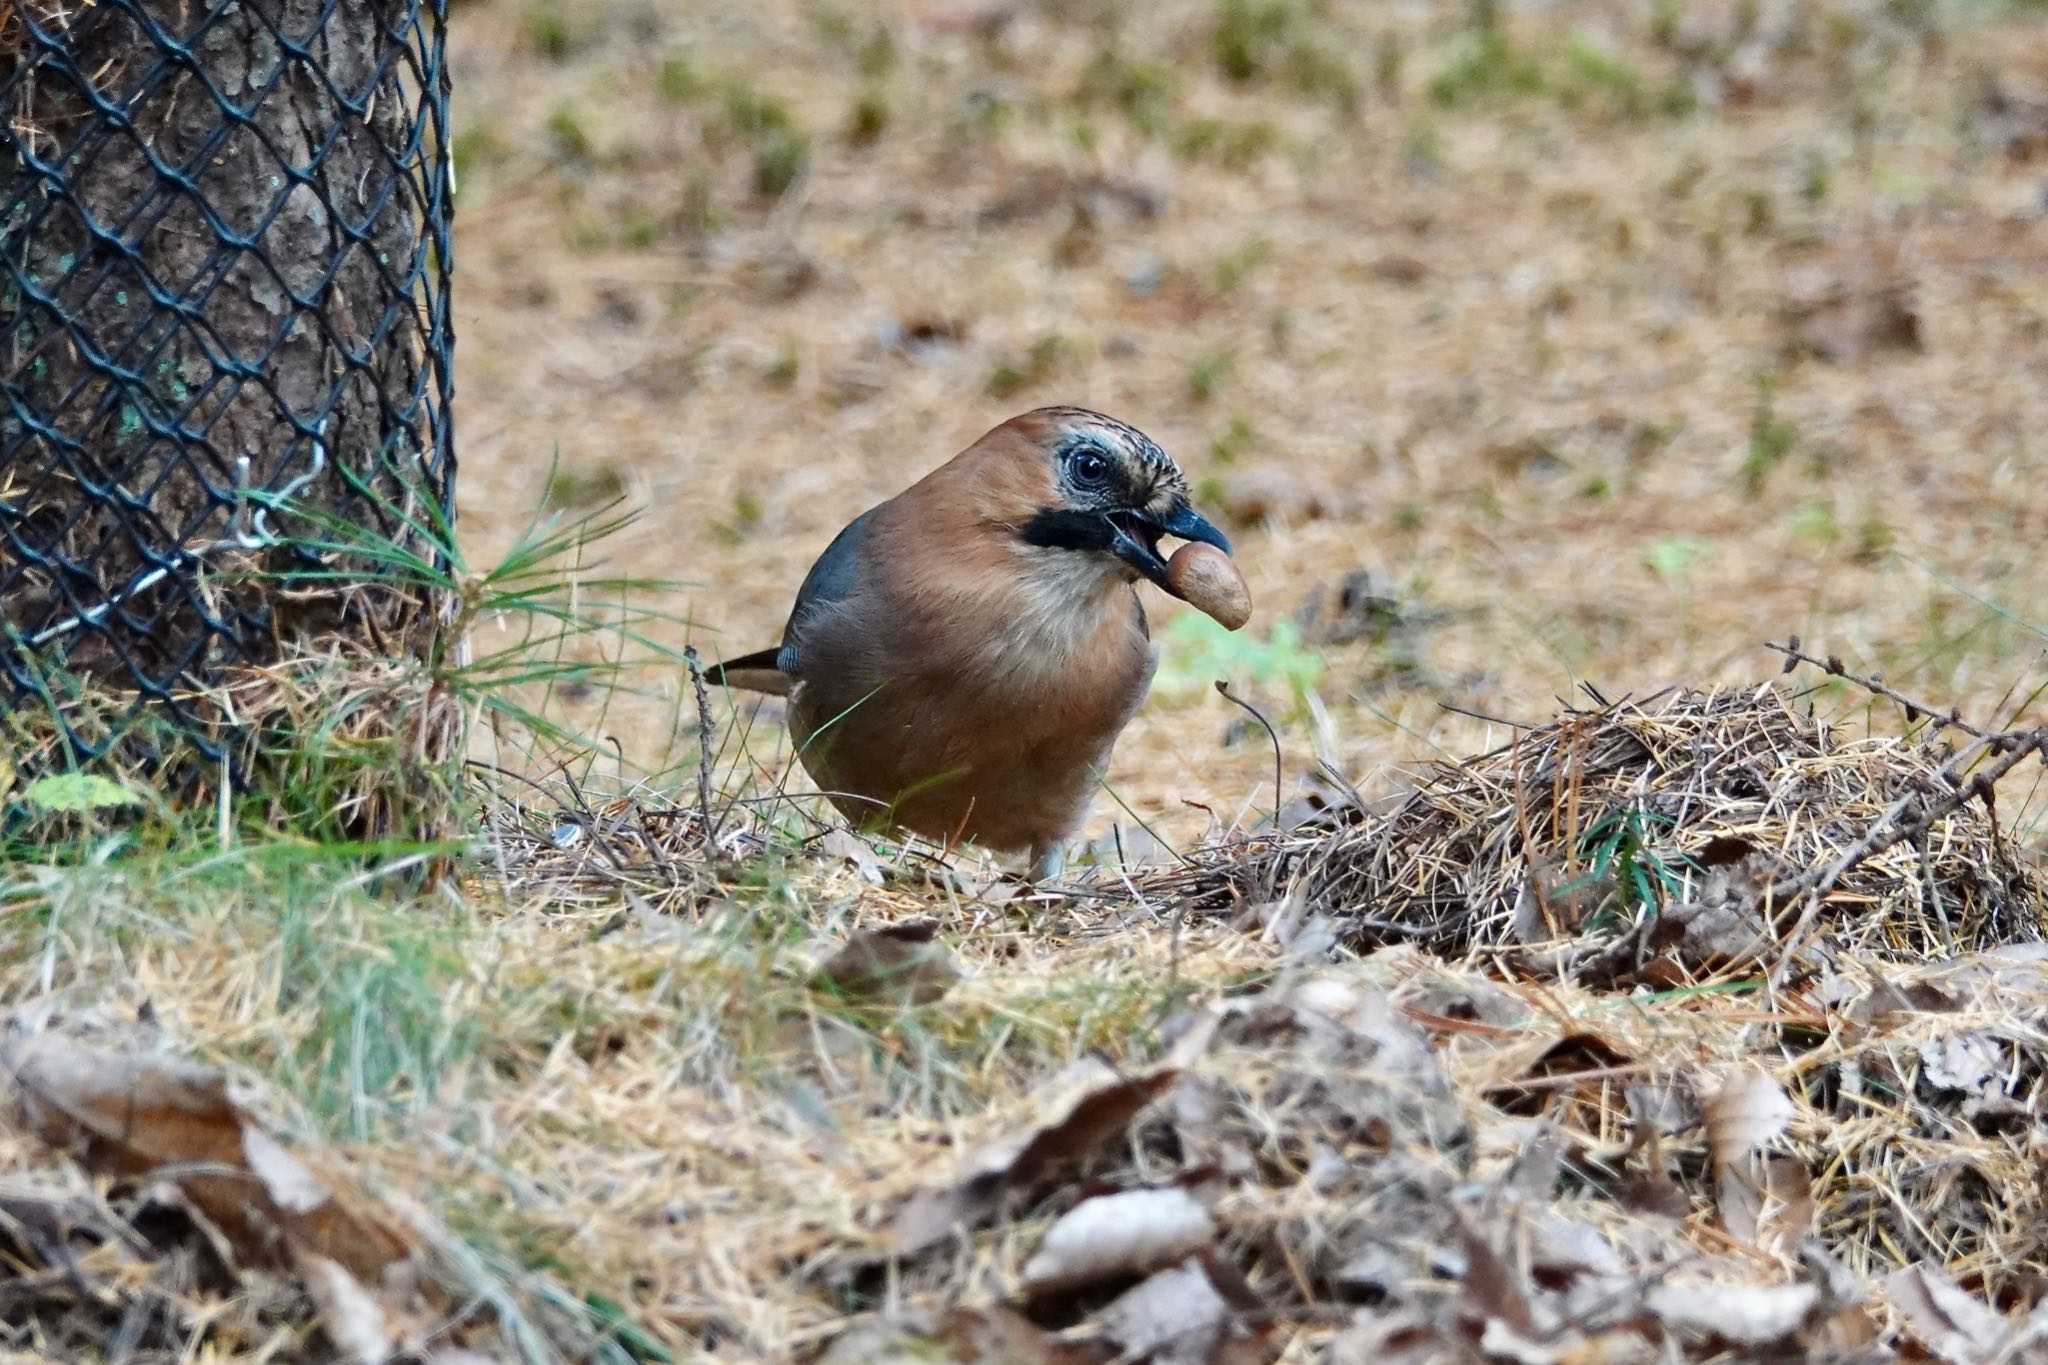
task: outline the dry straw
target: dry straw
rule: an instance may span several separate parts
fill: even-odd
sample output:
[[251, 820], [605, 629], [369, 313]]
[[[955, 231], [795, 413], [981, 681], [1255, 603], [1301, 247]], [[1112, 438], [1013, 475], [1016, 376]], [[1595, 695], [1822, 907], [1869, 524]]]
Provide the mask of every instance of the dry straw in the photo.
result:
[[1301, 828], [1216, 847], [1141, 884], [1147, 894], [1194, 910], [1244, 910], [1287, 900], [1327, 918], [1354, 945], [1412, 941], [1448, 955], [1488, 949], [1531, 963], [1674, 984], [1731, 961], [1768, 962], [1811, 902], [1824, 917], [1832, 952], [1908, 959], [2041, 937], [2042, 882], [2001, 826], [1985, 784], [1964, 778], [1973, 759], [2010, 768], [2038, 749], [2038, 737], [1982, 735], [1958, 753], [1932, 724], [1907, 737], [1851, 737], [1770, 685], [1747, 690], [1680, 691], [1571, 710], [1483, 755], [1431, 765], [1403, 797], [1328, 811]]

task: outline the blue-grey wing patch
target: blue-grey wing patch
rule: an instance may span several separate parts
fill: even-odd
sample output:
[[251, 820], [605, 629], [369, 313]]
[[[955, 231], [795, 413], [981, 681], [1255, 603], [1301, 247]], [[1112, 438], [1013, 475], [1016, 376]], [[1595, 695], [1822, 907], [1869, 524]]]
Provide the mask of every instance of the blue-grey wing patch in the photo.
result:
[[866, 540], [876, 509], [871, 509], [849, 523], [832, 541], [810, 569], [800, 588], [784, 633], [778, 664], [782, 672], [795, 676], [799, 673], [801, 661], [797, 649], [801, 623], [806, 617], [843, 600], [851, 595], [860, 580], [864, 561]]

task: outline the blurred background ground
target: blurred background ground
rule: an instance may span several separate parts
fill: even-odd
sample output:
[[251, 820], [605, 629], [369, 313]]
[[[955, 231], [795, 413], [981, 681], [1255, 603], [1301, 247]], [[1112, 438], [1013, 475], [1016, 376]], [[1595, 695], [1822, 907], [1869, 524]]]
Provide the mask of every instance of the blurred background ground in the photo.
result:
[[[1611, 695], [1769, 676], [1760, 640], [1788, 635], [1971, 707], [1997, 704], [2042, 649], [2048, 507], [2035, 488], [2048, 407], [2048, 31], [2038, 6], [1999, 3], [1361, 4], [1292, 0], [841, 3], [836, 0], [467, 0], [452, 18], [459, 171], [461, 531], [476, 563], [508, 543], [544, 488], [571, 509], [623, 495], [647, 516], [607, 550], [616, 569], [695, 584], [675, 602], [709, 656], [772, 643], [803, 570], [837, 528], [1014, 412], [1050, 401], [1094, 405], [1141, 425], [1176, 455], [1234, 536], [1260, 612], [1239, 641], [1155, 603], [1165, 655], [1156, 696], [1119, 747], [1112, 784], [1133, 810], [1185, 838], [1255, 799], [1271, 757], [1206, 684], [1227, 675], [1285, 724], [1295, 770], [1320, 753], [1352, 777], [1485, 741], [1484, 727], [1437, 704], [1538, 721], [1583, 679]], [[674, 738], [678, 679], [649, 677], [668, 700], [609, 700], [602, 729], [653, 765]]]

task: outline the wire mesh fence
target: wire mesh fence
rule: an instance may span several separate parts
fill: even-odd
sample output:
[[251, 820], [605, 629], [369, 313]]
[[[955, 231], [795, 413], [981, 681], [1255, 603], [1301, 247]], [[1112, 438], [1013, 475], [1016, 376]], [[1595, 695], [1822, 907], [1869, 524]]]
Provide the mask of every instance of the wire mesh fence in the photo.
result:
[[433, 594], [389, 565], [438, 561], [452, 500], [449, 142], [444, 0], [0, 0], [0, 377], [0, 716], [53, 716], [63, 746], [98, 755], [144, 710], [165, 716], [217, 758], [221, 718], [207, 690], [224, 668], [268, 662], [297, 642], [343, 639], [397, 651], [432, 627]]

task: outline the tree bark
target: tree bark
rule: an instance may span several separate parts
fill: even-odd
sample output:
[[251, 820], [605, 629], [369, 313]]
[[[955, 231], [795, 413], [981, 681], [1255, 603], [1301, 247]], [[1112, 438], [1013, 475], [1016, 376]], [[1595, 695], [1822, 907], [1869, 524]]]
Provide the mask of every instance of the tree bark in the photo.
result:
[[[259, 493], [286, 494], [370, 538], [432, 559], [416, 527], [436, 524], [453, 469], [447, 439], [445, 183], [439, 165], [438, 90], [423, 90], [418, 0], [19, 0], [0, 39], [0, 349], [0, 623], [13, 680], [60, 665], [97, 681], [160, 695], [204, 680], [222, 663], [273, 659], [282, 643], [333, 632], [389, 648], [431, 624], [431, 593], [391, 584], [378, 555], [315, 553], [292, 540], [334, 540], [334, 529], [265, 510]], [[294, 568], [331, 577], [290, 583]]]

